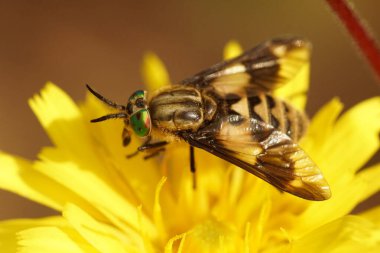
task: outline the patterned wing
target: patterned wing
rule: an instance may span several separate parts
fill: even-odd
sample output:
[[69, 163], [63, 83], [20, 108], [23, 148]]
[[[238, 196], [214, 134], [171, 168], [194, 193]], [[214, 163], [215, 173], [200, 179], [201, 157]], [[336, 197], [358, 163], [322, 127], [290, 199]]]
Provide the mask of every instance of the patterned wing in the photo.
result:
[[239, 115], [229, 115], [219, 119], [194, 133], [184, 133], [182, 137], [191, 145], [203, 149], [232, 163], [261, 178], [279, 189], [308, 200], [326, 200], [331, 196], [330, 189], [320, 170], [305, 152], [285, 134], [275, 129], [270, 125], [251, 118], [245, 118]]
[[223, 89], [225, 94], [232, 92], [237, 89], [246, 88], [252, 88], [256, 90], [270, 91], [287, 83], [295, 77], [303, 68], [308, 66], [310, 57], [311, 45], [308, 41], [300, 38], [282, 38], [267, 41], [235, 58], [215, 65], [183, 81], [179, 84], [195, 86], [197, 88], [205, 88], [212, 85], [216, 90]]

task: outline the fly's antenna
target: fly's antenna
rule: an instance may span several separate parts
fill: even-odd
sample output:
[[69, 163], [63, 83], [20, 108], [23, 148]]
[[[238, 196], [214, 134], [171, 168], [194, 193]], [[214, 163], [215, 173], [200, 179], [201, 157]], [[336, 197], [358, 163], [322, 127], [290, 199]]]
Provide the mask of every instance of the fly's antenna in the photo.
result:
[[[104, 97], [95, 91], [87, 84], [86, 85], [87, 89], [96, 97], [103, 102], [111, 107], [115, 108], [122, 111], [127, 111], [127, 107], [123, 105], [116, 104], [116, 103]], [[110, 114], [94, 119], [92, 119], [91, 122], [94, 123], [104, 121], [109, 119], [113, 119], [120, 118], [128, 119], [130, 115], [126, 112], [121, 112], [119, 113]]]
[[110, 114], [94, 119], [91, 120], [92, 123], [100, 122], [106, 120], [110, 119], [123, 118], [128, 118], [129, 116], [128, 114], [124, 113], [116, 113], [114, 114]]
[[[87, 84], [86, 85], [87, 89], [95, 96], [100, 100], [105, 103], [111, 107], [121, 110], [126, 111], [127, 109], [127, 107], [123, 105], [116, 104], [116, 103], [104, 97], [95, 91]], [[122, 117], [115, 117], [118, 118], [124, 118]], [[111, 114], [114, 115], [118, 115], [116, 114]], [[116, 118], [114, 117], [109, 117], [112, 118]], [[106, 117], [105, 115], [104, 117]], [[104, 118], [103, 120], [105, 120]]]

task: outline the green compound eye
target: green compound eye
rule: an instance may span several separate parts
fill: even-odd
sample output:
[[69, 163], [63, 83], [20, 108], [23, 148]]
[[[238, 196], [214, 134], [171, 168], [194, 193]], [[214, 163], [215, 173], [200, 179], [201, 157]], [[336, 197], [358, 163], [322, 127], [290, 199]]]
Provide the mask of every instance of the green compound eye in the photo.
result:
[[130, 116], [130, 123], [135, 133], [140, 137], [144, 137], [149, 135], [151, 130], [151, 121], [149, 111], [146, 109], [142, 109]]
[[132, 94], [129, 99], [130, 102], [134, 102], [135, 101], [139, 98], [144, 98], [145, 94], [146, 93], [142, 90], [138, 90]]

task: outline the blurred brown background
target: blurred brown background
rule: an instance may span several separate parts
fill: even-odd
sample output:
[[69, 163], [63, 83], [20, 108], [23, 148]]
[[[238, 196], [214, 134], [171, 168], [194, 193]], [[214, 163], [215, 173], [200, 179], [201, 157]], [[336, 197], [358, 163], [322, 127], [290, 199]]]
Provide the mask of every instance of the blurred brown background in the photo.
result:
[[[50, 145], [48, 139], [27, 105], [27, 99], [40, 90], [48, 79], [57, 84], [77, 100], [83, 99], [85, 92], [84, 83], [90, 83], [105, 95], [118, 101], [125, 101], [133, 90], [142, 86], [140, 71], [141, 57], [146, 50], [153, 50], [165, 61], [173, 81], [180, 80], [220, 60], [223, 47], [228, 40], [237, 39], [247, 49], [266, 39], [287, 34], [300, 35], [310, 39], [314, 46], [311, 75], [311, 87], [308, 108], [309, 114], [314, 114], [318, 108], [335, 96], [339, 96], [347, 108], [368, 97], [380, 94], [380, 84], [337, 19], [323, 1], [284, 0], [206, 1], [97, 1], [19, 0], [1, 0], [0, 8], [0, 149], [33, 160], [42, 146]], [[52, 213], [48, 209], [11, 194], [0, 191], [0, 219], [15, 217], [37, 217]], [[354, 5], [370, 26], [375, 35], [380, 36], [380, 2], [375, 0], [356, 1]], [[371, 198], [372, 202], [380, 203], [379, 196]], [[371, 163], [380, 161], [378, 155]]]

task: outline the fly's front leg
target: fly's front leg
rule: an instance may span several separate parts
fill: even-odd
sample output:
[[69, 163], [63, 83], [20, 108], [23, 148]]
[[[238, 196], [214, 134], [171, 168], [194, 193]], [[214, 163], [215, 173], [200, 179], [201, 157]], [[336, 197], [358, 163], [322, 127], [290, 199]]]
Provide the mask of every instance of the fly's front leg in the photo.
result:
[[129, 131], [126, 126], [125, 128], [124, 126], [123, 130], [122, 135], [123, 146], [125, 147], [129, 144], [131, 140], [131, 136]]
[[[128, 159], [133, 157], [137, 155], [140, 151], [139, 149], [141, 146], [140, 146], [136, 151], [126, 156], [127, 158]], [[143, 145], [142, 146], [146, 145], [151, 141], [151, 136], [148, 136]]]

